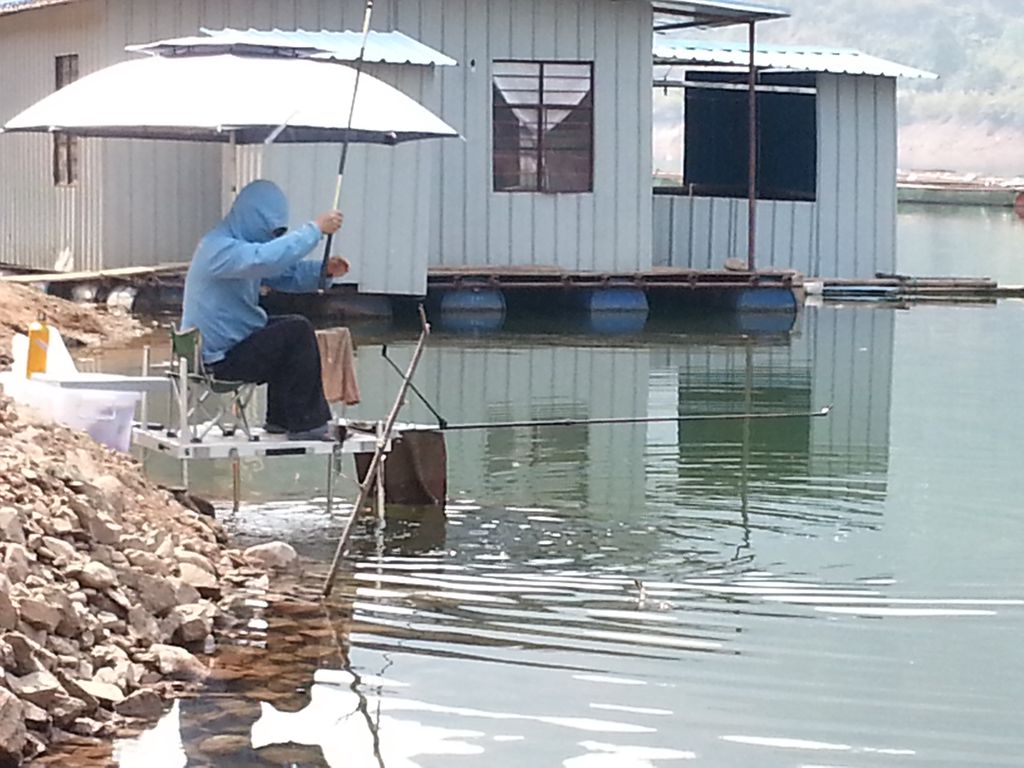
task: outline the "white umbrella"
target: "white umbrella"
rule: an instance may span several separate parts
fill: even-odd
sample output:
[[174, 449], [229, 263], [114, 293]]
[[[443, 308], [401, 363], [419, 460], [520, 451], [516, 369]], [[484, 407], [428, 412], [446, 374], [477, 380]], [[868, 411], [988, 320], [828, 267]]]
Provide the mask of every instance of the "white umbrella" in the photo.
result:
[[285, 143], [344, 142], [394, 144], [410, 140], [459, 136], [458, 132], [413, 99], [365, 72], [361, 74], [350, 124], [348, 119], [357, 77], [356, 69], [332, 62], [266, 57], [226, 55], [175, 57], [156, 56], [122, 62], [92, 73], [48, 96], [9, 120], [2, 130], [10, 132], [64, 132], [79, 136], [229, 142], [253, 144], [271, 141]]

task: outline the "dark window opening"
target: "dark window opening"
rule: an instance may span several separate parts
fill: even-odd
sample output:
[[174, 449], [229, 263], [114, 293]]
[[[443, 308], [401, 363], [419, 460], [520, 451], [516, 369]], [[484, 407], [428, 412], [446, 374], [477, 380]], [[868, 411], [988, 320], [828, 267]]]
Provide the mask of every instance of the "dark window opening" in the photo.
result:
[[[73, 184], [78, 181], [79, 173], [78, 138], [64, 133], [54, 133], [53, 138], [53, 174], [54, 184], [60, 186]], [[55, 85], [57, 91], [78, 79], [78, 54], [68, 54], [55, 57]]]
[[593, 188], [593, 64], [586, 63], [495, 61], [493, 73], [493, 171], [495, 191], [518, 192], [573, 193], [590, 192]]
[[[748, 135], [748, 92], [744, 90], [724, 90], [702, 87], [686, 88], [685, 100], [684, 155], [684, 186], [697, 195], [745, 198], [748, 193], [749, 162]], [[816, 200], [817, 142], [816, 94], [811, 93], [775, 92], [758, 92], [757, 97], [758, 123], [758, 157], [757, 190], [760, 200]], [[807, 88], [815, 86], [813, 75], [795, 74], [763, 74], [760, 79], [761, 84]], [[745, 74], [707, 73], [690, 73], [687, 78], [691, 82], [744, 84]]]

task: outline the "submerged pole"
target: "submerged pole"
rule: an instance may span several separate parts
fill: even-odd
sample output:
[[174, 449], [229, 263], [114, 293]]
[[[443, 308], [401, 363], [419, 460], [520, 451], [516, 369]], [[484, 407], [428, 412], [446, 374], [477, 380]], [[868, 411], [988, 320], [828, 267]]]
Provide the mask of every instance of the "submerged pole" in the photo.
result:
[[754, 273], [756, 267], [756, 229], [757, 183], [758, 164], [757, 159], [758, 146], [757, 131], [757, 94], [756, 90], [757, 74], [755, 62], [756, 22], [750, 21], [748, 32], [749, 44], [748, 99], [748, 150], [749, 156], [748, 179], [748, 239], [747, 270]]

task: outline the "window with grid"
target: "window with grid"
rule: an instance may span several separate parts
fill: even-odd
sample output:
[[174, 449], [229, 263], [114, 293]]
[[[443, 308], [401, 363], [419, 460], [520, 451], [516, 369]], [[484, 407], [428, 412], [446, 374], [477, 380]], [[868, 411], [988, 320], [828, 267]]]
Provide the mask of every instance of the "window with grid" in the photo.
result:
[[[72, 185], [78, 180], [78, 138], [64, 133], [54, 133], [53, 138], [53, 177], [55, 185]], [[56, 91], [78, 79], [78, 54], [68, 54], [55, 57], [55, 79]]]
[[593, 63], [539, 61], [495, 61], [493, 67], [493, 174], [495, 191], [514, 192], [574, 193], [591, 192], [593, 187]]

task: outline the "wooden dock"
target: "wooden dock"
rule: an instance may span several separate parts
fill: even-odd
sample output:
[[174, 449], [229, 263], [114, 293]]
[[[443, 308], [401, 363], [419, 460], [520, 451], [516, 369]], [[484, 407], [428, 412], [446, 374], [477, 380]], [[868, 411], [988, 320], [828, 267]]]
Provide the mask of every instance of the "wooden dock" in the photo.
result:
[[641, 272], [599, 272], [575, 271], [543, 266], [434, 266], [428, 270], [428, 289], [440, 290], [457, 288], [484, 283], [496, 288], [515, 290], [528, 289], [544, 290], [582, 288], [598, 288], [612, 286], [631, 286], [643, 289], [653, 288], [694, 290], [699, 289], [724, 289], [790, 286], [799, 287], [804, 278], [794, 270], [699, 270], [664, 267], [657, 267]]

